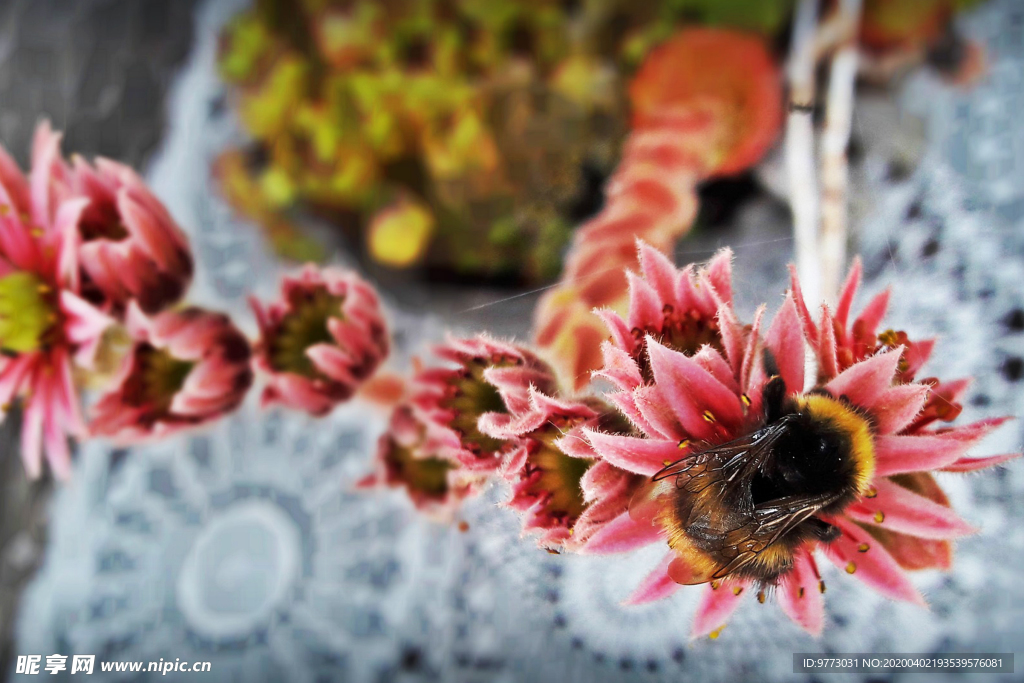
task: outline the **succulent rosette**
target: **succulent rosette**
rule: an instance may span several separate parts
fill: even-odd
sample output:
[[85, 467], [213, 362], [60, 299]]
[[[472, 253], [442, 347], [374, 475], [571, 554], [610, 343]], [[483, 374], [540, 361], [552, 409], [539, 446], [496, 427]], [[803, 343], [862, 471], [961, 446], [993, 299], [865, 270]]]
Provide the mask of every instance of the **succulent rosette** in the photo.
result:
[[473, 338], [452, 338], [435, 349], [435, 354], [447, 364], [423, 369], [416, 376], [412, 402], [417, 416], [426, 427], [424, 450], [455, 462], [469, 472], [484, 473], [498, 471], [511, 445], [503, 438], [491, 436], [479, 428], [480, 417], [491, 412], [516, 414], [529, 411], [530, 386], [547, 393], [555, 392], [556, 384], [552, 370], [527, 348], [481, 335]]
[[403, 404], [393, 411], [387, 430], [379, 439], [372, 472], [358, 482], [357, 487], [365, 489], [383, 487], [404, 489], [409, 498], [418, 510], [443, 520], [449, 520], [455, 513], [463, 499], [473, 494], [481, 480], [462, 471], [456, 462], [424, 451], [426, 428], [416, 417], [412, 407]]
[[19, 396], [23, 406], [23, 428], [21, 434], [21, 454], [29, 477], [41, 475], [44, 454], [55, 476], [66, 479], [70, 472], [70, 450], [67, 437], [85, 433], [77, 391], [73, 379], [72, 365], [90, 366], [103, 334], [112, 320], [83, 298], [77, 271], [76, 230], [89, 201], [83, 198], [65, 198], [51, 173], [57, 158], [56, 139], [45, 124], [37, 130], [33, 146], [31, 177], [26, 179], [6, 151], [0, 148], [0, 351], [0, 405], [4, 414]]
[[[906, 372], [917, 363], [912, 351], [928, 344], [869, 348], [805, 387], [805, 335], [810, 329], [799, 294], [789, 293], [762, 340], [759, 315], [747, 333], [720, 315], [722, 353], [710, 342], [695, 352], [674, 348], [669, 340], [646, 331], [640, 358], [629, 354], [631, 341], [618, 334], [618, 344], [605, 347], [609, 361], [602, 373], [621, 389], [610, 397], [635, 426], [636, 434], [613, 434], [584, 428], [584, 433], [597, 456], [623, 469], [651, 477], [690, 454], [696, 457], [717, 447], [760, 438], [773, 418], [768, 394], [779, 390], [801, 416], [812, 411], [850, 436], [857, 465], [851, 492], [839, 503], [821, 509], [816, 525], [834, 527], [832, 541], [800, 536], [771, 586], [784, 612], [811, 634], [822, 631], [824, 586], [815, 562], [818, 553], [886, 597], [925, 604], [904, 570], [932, 566], [948, 566], [948, 541], [974, 531], [953, 512], [929, 472], [944, 469], [962, 471], [996, 464], [1006, 457], [965, 460], [965, 453], [1003, 420], [988, 420], [960, 427], [931, 429], [919, 421], [931, 399], [934, 383], [912, 382]], [[665, 597], [684, 584], [708, 584], [692, 628], [693, 635], [716, 634], [745, 593], [757, 592], [764, 601], [763, 585], [743, 571], [729, 572], [713, 581], [704, 558], [687, 540], [673, 514], [677, 493], [674, 476], [647, 483], [630, 505], [630, 515], [615, 524], [614, 543], [597, 536], [583, 549], [596, 552], [624, 550], [655, 542], [667, 543], [670, 550], [663, 561], [642, 583], [629, 602], [638, 603]], [[827, 312], [816, 348], [835, 358], [851, 347], [835, 329], [844, 328], [856, 287], [847, 285], [835, 316]], [[652, 320], [657, 308], [634, 294], [629, 324], [618, 330], [645, 329], [637, 320]], [[862, 329], [862, 341], [881, 317], [876, 300], [849, 327]], [[660, 281], [673, 282], [662, 262]]]
[[609, 431], [628, 431], [629, 426], [610, 406], [597, 399], [565, 400], [548, 396], [533, 386], [522, 386], [520, 377], [511, 377], [499, 368], [485, 370], [484, 376], [504, 395], [520, 395], [525, 390], [530, 398], [527, 405], [515, 399], [506, 403], [518, 407], [517, 411], [485, 414], [478, 421], [479, 430], [493, 438], [511, 443], [501, 473], [511, 486], [511, 496], [506, 505], [523, 514], [524, 532], [539, 532], [537, 544], [550, 550], [576, 550], [607, 525], [626, 512], [630, 499], [643, 479], [599, 459], [582, 435], [584, 427]]
[[248, 340], [233, 324], [227, 316], [197, 308], [168, 311], [152, 317], [146, 316], [133, 301], [127, 311], [127, 327], [133, 343], [112, 389], [104, 394], [92, 408], [91, 434], [110, 437], [124, 443], [167, 436], [183, 429], [199, 426], [228, 414], [240, 405], [252, 383], [251, 352]]
[[364, 382], [372, 376], [388, 354], [390, 344], [386, 322], [375, 289], [354, 273], [336, 268], [319, 269], [308, 264], [297, 276], [283, 278], [280, 301], [267, 305], [251, 299], [260, 329], [260, 338], [256, 351], [256, 366], [269, 378], [262, 396], [264, 405], [279, 404], [315, 415], [324, 415], [340, 403], [350, 399]]

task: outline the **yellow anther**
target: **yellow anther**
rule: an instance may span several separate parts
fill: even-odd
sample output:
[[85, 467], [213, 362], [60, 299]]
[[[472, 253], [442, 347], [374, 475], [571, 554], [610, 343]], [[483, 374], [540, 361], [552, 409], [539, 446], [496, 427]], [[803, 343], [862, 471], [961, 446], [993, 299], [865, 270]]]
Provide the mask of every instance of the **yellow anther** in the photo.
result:
[[705, 410], [703, 413], [703, 418], [706, 422], [711, 423], [717, 422], [713, 413], [709, 410]]
[[845, 571], [849, 574], [854, 574], [856, 570], [856, 565], [852, 560], [846, 564]]
[[869, 544], [865, 543], [861, 543], [857, 548], [858, 552], [862, 553], [866, 553], [869, 549], [870, 548]]
[[881, 511], [877, 511], [874, 515], [874, 521], [879, 524], [883, 522], [885, 518], [885, 514]]

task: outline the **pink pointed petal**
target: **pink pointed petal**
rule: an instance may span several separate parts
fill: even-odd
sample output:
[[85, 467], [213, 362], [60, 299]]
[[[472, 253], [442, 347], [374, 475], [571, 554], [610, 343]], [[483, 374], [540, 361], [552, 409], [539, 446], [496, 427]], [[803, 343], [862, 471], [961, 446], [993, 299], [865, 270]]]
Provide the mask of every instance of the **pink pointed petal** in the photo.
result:
[[626, 552], [640, 548], [663, 539], [663, 531], [658, 527], [640, 523], [631, 519], [628, 513], [623, 513], [606, 524], [593, 534], [579, 552], [586, 554], [609, 554]]
[[761, 353], [759, 353], [760, 337], [760, 329], [767, 306], [762, 303], [756, 311], [749, 335], [748, 341], [742, 356], [742, 365], [740, 369], [740, 385], [747, 394], [753, 399], [760, 401], [759, 392], [752, 392], [752, 383], [755, 372], [755, 368], [759, 368], [761, 364]]
[[[633, 337], [629, 328], [619, 315], [614, 310], [608, 309], [595, 309], [594, 313], [605, 325], [609, 330], [612, 340], [617, 347], [628, 353], [633, 351], [636, 347], [636, 341]], [[540, 343], [538, 334], [538, 343]]]
[[742, 422], [742, 408], [738, 397], [690, 358], [681, 353], [666, 348], [648, 335], [647, 344], [652, 369], [658, 387], [688, 434], [697, 438], [710, 440], [715, 438], [717, 431], [715, 422], [719, 422], [727, 428], [736, 428]]
[[888, 288], [881, 293], [877, 295], [871, 300], [858, 317], [855, 324], [861, 328], [860, 333], [866, 336], [871, 336], [875, 334], [880, 323], [886, 312], [891, 294], [891, 290]]
[[46, 459], [55, 478], [60, 481], [66, 481], [70, 478], [71, 470], [71, 454], [66, 435], [54, 415], [49, 415], [45, 418], [44, 427], [44, 438]]
[[743, 327], [736, 318], [730, 307], [720, 307], [717, 319], [722, 340], [722, 344], [735, 377], [742, 383], [742, 370], [744, 363], [745, 336]]
[[876, 402], [891, 386], [903, 350], [902, 346], [893, 350], [881, 353], [851, 366], [830, 381], [825, 388], [834, 396], [839, 397], [846, 396], [854, 405], [871, 410]]
[[[853, 300], [860, 285], [862, 272], [862, 264], [859, 257], [855, 257], [851, 266], [847, 279], [842, 287], [836, 313], [836, 319], [849, 337], [849, 316], [852, 306]], [[845, 341], [849, 342], [849, 338]]]
[[732, 304], [732, 261], [733, 255], [731, 250], [727, 247], [721, 249], [714, 255], [707, 268], [707, 279], [713, 287], [716, 294], [725, 302], [730, 305]]
[[818, 329], [813, 320], [803, 295], [796, 268], [793, 264], [789, 266], [791, 285], [791, 290], [803, 328], [805, 336], [813, 347], [818, 345]]
[[633, 391], [632, 398], [633, 402], [645, 421], [651, 425], [657, 435], [671, 440], [680, 441], [688, 436], [680, 424], [674, 412], [664, 397], [659, 387], [651, 385], [649, 386], [642, 386]]
[[675, 552], [669, 552], [654, 570], [647, 575], [632, 594], [624, 601], [623, 605], [639, 605], [659, 600], [668, 597], [680, 589], [681, 585], [675, 582], [668, 576], [667, 571], [669, 565], [675, 557]]
[[911, 424], [924, 407], [928, 399], [930, 386], [922, 384], [907, 384], [891, 387], [876, 401], [871, 413], [874, 419], [877, 432], [881, 434], [894, 434]]
[[749, 582], [744, 580], [737, 579], [721, 582], [716, 589], [710, 584], [706, 585], [695, 615], [690, 634], [691, 639], [702, 637], [722, 627], [737, 608], [748, 590]]
[[927, 339], [911, 343], [906, 350], [904, 356], [906, 366], [902, 373], [907, 377], [913, 378], [932, 355], [936, 344], [936, 339]]
[[42, 473], [43, 451], [43, 427], [45, 416], [45, 398], [40, 391], [31, 397], [24, 411], [23, 422], [21, 434], [21, 456], [29, 479], [38, 479]]
[[35, 356], [31, 354], [23, 354], [7, 361], [0, 373], [0, 412], [5, 413], [9, 410], [11, 402], [20, 389], [26, 377], [32, 368]]
[[942, 505], [883, 478], [875, 481], [874, 486], [877, 493], [875, 497], [862, 499], [846, 510], [847, 516], [857, 521], [921, 538], [943, 540], [973, 534], [978, 530], [965, 522], [948, 506]]
[[947, 467], [962, 458], [968, 450], [1009, 418], [986, 420], [947, 431], [912, 435], [880, 435], [875, 438], [875, 476], [880, 477], [909, 472], [925, 471]]
[[[631, 475], [603, 460], [597, 460], [587, 471], [580, 480], [580, 485], [586, 501], [593, 501], [600, 499], [608, 500], [619, 497], [620, 492], [628, 498], [632, 495], [633, 479]], [[597, 454], [586, 444], [590, 458], [598, 458]], [[587, 443], [581, 438], [571, 439], [578, 443]], [[563, 451], [575, 458], [569, 451]], [[624, 501], [624, 505], [628, 505], [628, 499]], [[563, 440], [569, 438], [563, 436]]]
[[823, 306], [819, 325], [818, 344], [819, 373], [827, 378], [835, 378], [839, 373], [837, 343], [833, 321], [826, 307]]
[[41, 226], [50, 226], [51, 216], [55, 210], [51, 185], [53, 181], [54, 166], [59, 163], [61, 134], [54, 132], [48, 121], [44, 121], [37, 126], [35, 131], [32, 146], [30, 181], [32, 203], [32, 219], [35, 224]]
[[[838, 567], [887, 597], [926, 606], [925, 600], [896, 561], [873, 536], [852, 522], [841, 518], [828, 520], [842, 531], [839, 538], [824, 547], [828, 558]], [[864, 553], [859, 549], [867, 547]]]
[[600, 433], [584, 428], [583, 432], [602, 459], [624, 470], [646, 476], [652, 476], [665, 467], [665, 465], [679, 459], [687, 451], [681, 451], [676, 442]]
[[652, 426], [638, 409], [630, 392], [622, 391], [605, 395], [609, 401], [637, 430], [649, 436], [657, 438], [664, 438], [667, 436]]
[[778, 599], [782, 610], [798, 625], [815, 637], [821, 635], [824, 619], [824, 602], [822, 597], [820, 577], [812, 553], [805, 547], [795, 552], [793, 569], [783, 576], [779, 584]]
[[662, 301], [668, 302], [674, 300], [676, 269], [673, 263], [661, 252], [642, 240], [638, 240], [638, 249], [640, 265], [645, 278], [658, 293]]
[[728, 363], [715, 348], [709, 345], [705, 345], [693, 356], [693, 360], [732, 392], [739, 393], [739, 386], [731, 368]]
[[780, 374], [785, 383], [788, 395], [803, 392], [804, 384], [805, 356], [804, 337], [801, 330], [800, 320], [794, 300], [790, 293], [771, 324], [766, 335], [766, 347], [770, 350], [779, 369]]
[[627, 324], [630, 328], [655, 329], [660, 332], [664, 315], [663, 311], [664, 303], [660, 300], [656, 291], [646, 282], [631, 272], [627, 272], [629, 311]]
[[620, 389], [630, 391], [643, 383], [639, 368], [631, 356], [620, 348], [615, 346], [611, 342], [605, 341], [601, 347], [603, 362], [602, 368], [594, 373], [594, 377], [602, 377], [607, 379]]
[[352, 387], [356, 386], [361, 382], [352, 374], [353, 358], [341, 348], [325, 343], [313, 345], [306, 349], [305, 353], [319, 370], [336, 382]]
[[96, 339], [101, 336], [108, 327], [113, 324], [114, 320], [85, 300], [68, 290], [62, 290], [60, 294], [61, 309], [66, 315], [65, 331], [70, 341], [75, 344], [82, 344]]
[[89, 199], [83, 198], [66, 200], [58, 207], [54, 223], [54, 231], [59, 235], [58, 278], [61, 283], [75, 291], [79, 289], [79, 268], [78, 259], [79, 233], [78, 226], [82, 213], [89, 203]]
[[961, 458], [942, 468], [940, 471], [960, 473], [966, 473], [973, 472], [992, 467], [998, 466], [1015, 459], [1021, 457], [1022, 453], [1013, 453], [1011, 454], [999, 455], [984, 457], [975, 457]]

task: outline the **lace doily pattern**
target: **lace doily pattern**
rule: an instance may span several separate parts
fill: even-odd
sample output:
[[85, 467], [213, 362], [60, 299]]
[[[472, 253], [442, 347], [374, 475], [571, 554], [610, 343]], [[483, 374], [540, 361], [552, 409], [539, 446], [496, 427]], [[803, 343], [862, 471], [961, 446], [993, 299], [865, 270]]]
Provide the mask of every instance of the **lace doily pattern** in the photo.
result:
[[[658, 558], [658, 550], [611, 558], [546, 555], [520, 534], [512, 513], [496, 505], [503, 491], [493, 488], [462, 511], [468, 530], [435, 525], [419, 517], [400, 493], [354, 493], [351, 486], [366, 469], [385, 416], [352, 404], [321, 421], [248, 407], [208, 432], [143, 448], [119, 450], [92, 443], [81, 450], [73, 482], [55, 496], [46, 564], [23, 599], [17, 653], [94, 653], [104, 660], [210, 659], [218, 680], [273, 681], [527, 681], [792, 680], [792, 652], [917, 652], [1012, 651], [1022, 636], [1024, 592], [1017, 570], [1024, 562], [1024, 525], [1019, 524], [1024, 475], [1018, 465], [969, 478], [950, 475], [942, 480], [956, 508], [984, 531], [958, 543], [953, 572], [920, 574], [916, 580], [931, 604], [930, 611], [881, 599], [823, 563], [828, 618], [823, 639], [811, 640], [773, 608], [749, 599], [717, 640], [687, 640], [698, 590], [685, 590], [662, 602], [628, 609], [620, 603]], [[890, 321], [916, 336], [941, 335], [930, 372], [945, 377], [976, 376], [963, 419], [1024, 412], [1021, 358], [1024, 353], [1024, 214], [1016, 208], [1022, 196], [1021, 43], [1021, 9], [1013, 0], [995, 0], [968, 19], [968, 28], [990, 46], [992, 77], [971, 94], [958, 94], [927, 78], [910, 83], [906, 95], [934, 102], [930, 148], [917, 172], [903, 180], [867, 177], [874, 209], [858, 235], [872, 289], [895, 285]], [[200, 270], [194, 299], [231, 312], [252, 325], [243, 296], [271, 294], [280, 271], [253, 230], [237, 222], [212, 189], [208, 163], [238, 135], [214, 72], [215, 32], [240, 3], [208, 1], [197, 14], [197, 39], [189, 65], [173, 88], [170, 135], [149, 179], [182, 224], [191, 227]], [[453, 323], [411, 312], [394, 315], [399, 368]], [[997, 432], [984, 451], [1006, 452], [1021, 448], [1020, 423]], [[482, 310], [478, 322], [509, 330], [509, 310], [499, 304]], [[788, 259], [792, 244], [781, 238], [757, 246], [773, 264]], [[742, 289], [773, 291], [762, 267], [744, 271]]]

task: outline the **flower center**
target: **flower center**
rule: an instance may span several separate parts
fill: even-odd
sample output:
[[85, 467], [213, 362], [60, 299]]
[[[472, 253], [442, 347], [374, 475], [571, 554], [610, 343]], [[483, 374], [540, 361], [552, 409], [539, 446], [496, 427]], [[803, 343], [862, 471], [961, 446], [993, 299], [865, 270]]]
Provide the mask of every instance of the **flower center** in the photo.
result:
[[540, 470], [540, 474], [528, 490], [535, 495], [551, 494], [545, 505], [546, 512], [553, 517], [570, 524], [582, 514], [586, 507], [581, 484], [583, 477], [594, 461], [567, 456], [553, 445], [555, 439], [563, 434], [558, 430], [550, 429], [538, 437], [534, 444], [535, 448], [527, 457], [527, 468]]
[[156, 413], [165, 413], [169, 411], [174, 397], [182, 388], [195, 363], [173, 357], [169, 353], [144, 342], [136, 350], [132, 371], [125, 385], [124, 394], [127, 403], [136, 406], [146, 406]]
[[341, 308], [345, 297], [333, 295], [322, 287], [317, 289], [294, 292], [290, 297], [291, 310], [282, 318], [278, 330], [271, 343], [270, 360], [272, 367], [278, 371], [295, 373], [311, 379], [320, 378], [321, 374], [306, 354], [306, 350], [312, 346], [322, 343], [335, 344], [334, 339], [328, 328], [328, 321], [332, 318], [342, 319]]
[[637, 328], [632, 331], [635, 338], [640, 342], [634, 354], [640, 368], [642, 377], [649, 383], [653, 383], [653, 374], [646, 349], [646, 334], [650, 334], [662, 345], [690, 356], [695, 355], [703, 345], [709, 345], [722, 352], [720, 331], [716, 321], [703, 316], [695, 310], [677, 313], [671, 305], [665, 305], [664, 316], [660, 332]]
[[451, 397], [444, 402], [445, 407], [452, 409], [455, 416], [451, 422], [451, 427], [462, 435], [463, 444], [470, 450], [480, 455], [492, 456], [503, 447], [504, 442], [483, 434], [477, 427], [478, 418], [486, 412], [508, 413], [507, 409], [497, 389], [483, 379], [483, 372], [487, 367], [509, 365], [501, 362], [491, 363], [483, 359], [474, 359], [466, 363], [466, 372], [452, 383]]
[[122, 221], [120, 213], [114, 201], [110, 200], [93, 200], [83, 212], [79, 225], [80, 232], [83, 240], [87, 242], [99, 239], [106, 239], [112, 241], [120, 241], [127, 238], [129, 234]]
[[431, 497], [442, 498], [448, 493], [448, 482], [447, 475], [453, 464], [446, 460], [434, 457], [420, 458], [414, 456], [411, 449], [393, 443], [389, 455], [390, 464], [394, 469], [394, 474], [412, 490], [420, 492]]
[[54, 290], [34, 274], [26, 272], [15, 272], [0, 279], [0, 350], [7, 352], [22, 353], [34, 351], [47, 342], [47, 338], [55, 328], [58, 318], [58, 307]]

